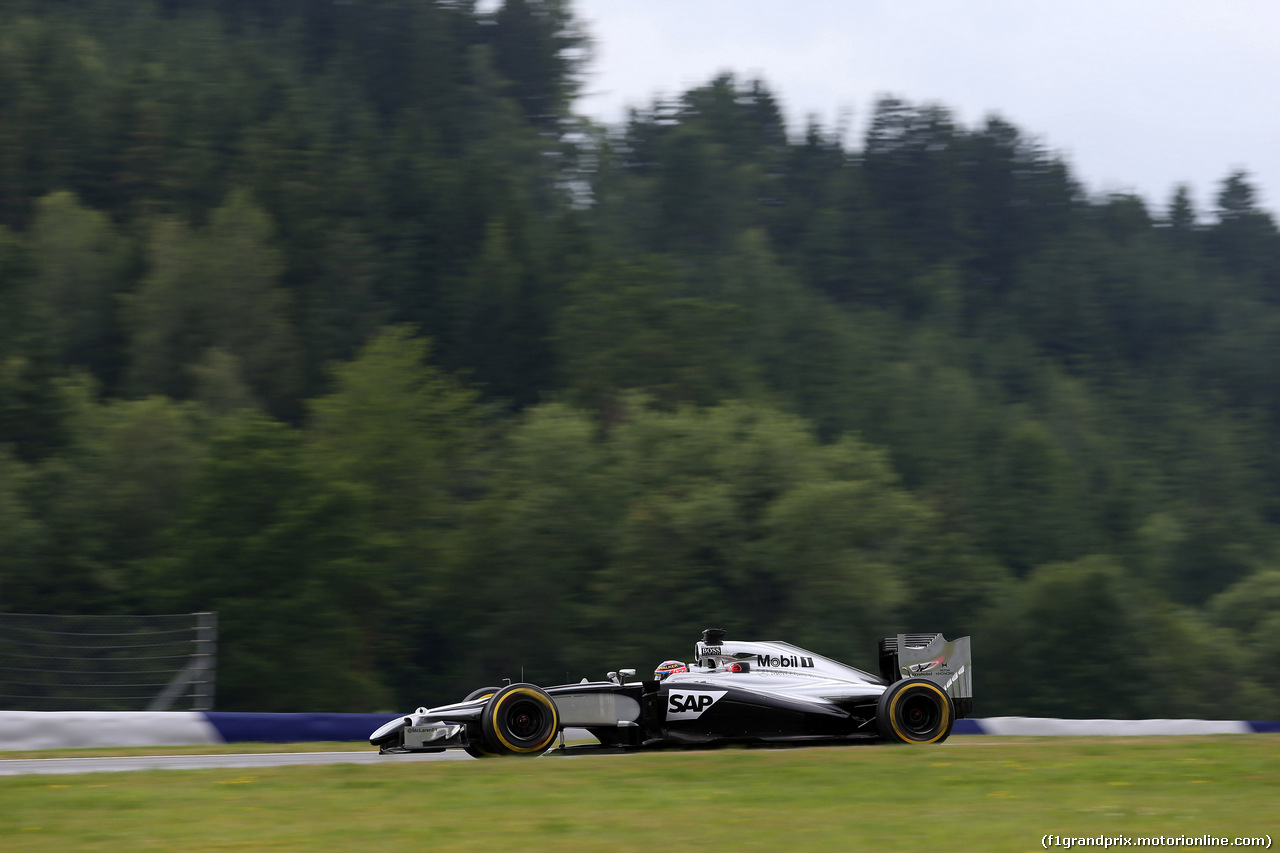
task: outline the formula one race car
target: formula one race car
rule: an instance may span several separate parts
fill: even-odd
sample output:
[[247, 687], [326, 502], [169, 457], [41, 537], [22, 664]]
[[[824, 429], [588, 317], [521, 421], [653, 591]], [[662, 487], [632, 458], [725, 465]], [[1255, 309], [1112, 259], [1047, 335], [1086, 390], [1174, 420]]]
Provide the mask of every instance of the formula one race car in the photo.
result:
[[[696, 646], [693, 665], [671, 660], [660, 667], [653, 680], [629, 681], [636, 671], [609, 672], [609, 680], [543, 688], [523, 683], [477, 689], [458, 703], [417, 711], [386, 723], [369, 737], [383, 753], [434, 752], [457, 747], [476, 757], [543, 755], [561, 735], [560, 754], [742, 744], [794, 744], [845, 743], [879, 740], [914, 744], [939, 743], [947, 738], [956, 719], [972, 712], [972, 668], [969, 636], [948, 642], [941, 634], [902, 634], [879, 641], [881, 678], [783, 642], [726, 642], [724, 630], [707, 629]], [[565, 747], [563, 733], [565, 727], [585, 728], [599, 743]]]

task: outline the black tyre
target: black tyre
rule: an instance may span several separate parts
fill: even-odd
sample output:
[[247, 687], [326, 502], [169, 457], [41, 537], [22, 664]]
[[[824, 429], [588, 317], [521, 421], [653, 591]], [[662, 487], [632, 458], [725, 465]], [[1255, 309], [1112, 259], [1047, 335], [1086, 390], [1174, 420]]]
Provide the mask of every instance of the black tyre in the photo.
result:
[[[487, 686], [471, 691], [462, 701], [466, 702], [478, 699], [489, 698], [496, 694], [501, 688], [494, 686]], [[463, 749], [471, 756], [477, 758], [488, 758], [497, 757], [496, 753], [488, 751], [478, 744], [470, 744]]]
[[928, 679], [912, 678], [892, 683], [880, 697], [877, 707], [877, 725], [881, 739], [892, 742], [914, 744], [942, 743], [951, 733], [956, 718], [954, 706], [948, 694], [938, 685]]
[[559, 717], [554, 701], [544, 690], [532, 684], [512, 684], [500, 690], [490, 699], [481, 716], [482, 747], [484, 751], [500, 755], [525, 756], [538, 756], [552, 746], [559, 728]]

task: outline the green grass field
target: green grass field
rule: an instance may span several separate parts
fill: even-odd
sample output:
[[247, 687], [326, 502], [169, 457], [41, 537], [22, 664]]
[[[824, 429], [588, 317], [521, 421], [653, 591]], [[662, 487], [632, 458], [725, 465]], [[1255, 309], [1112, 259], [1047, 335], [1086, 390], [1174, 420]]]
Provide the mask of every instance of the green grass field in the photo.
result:
[[1155, 835], [1276, 836], [1280, 826], [1280, 735], [1179, 738], [1021, 738], [959, 737], [933, 748], [875, 746], [780, 750], [730, 750], [619, 756], [280, 768], [268, 770], [155, 771], [64, 776], [0, 777], [0, 850], [17, 851], [146, 850], [180, 851], [623, 850], [719, 850], [1040, 851], [1042, 836]]

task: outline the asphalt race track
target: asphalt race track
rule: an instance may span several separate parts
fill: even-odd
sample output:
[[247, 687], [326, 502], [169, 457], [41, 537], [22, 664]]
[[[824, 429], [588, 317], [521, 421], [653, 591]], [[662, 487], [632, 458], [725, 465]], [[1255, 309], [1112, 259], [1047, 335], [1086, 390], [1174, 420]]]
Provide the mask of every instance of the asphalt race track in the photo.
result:
[[0, 776], [34, 774], [71, 774], [166, 769], [259, 768], [301, 765], [348, 763], [369, 764], [382, 762], [471, 761], [476, 760], [461, 750], [450, 750], [440, 753], [397, 755], [381, 755], [373, 750], [365, 752], [276, 753], [70, 758], [0, 759]]

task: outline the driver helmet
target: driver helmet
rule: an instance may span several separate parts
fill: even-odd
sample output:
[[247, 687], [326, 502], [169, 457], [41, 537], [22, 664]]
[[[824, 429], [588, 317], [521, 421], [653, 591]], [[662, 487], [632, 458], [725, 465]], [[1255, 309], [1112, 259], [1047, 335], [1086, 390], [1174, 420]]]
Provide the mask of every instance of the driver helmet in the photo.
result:
[[674, 673], [685, 673], [689, 671], [687, 664], [676, 660], [667, 660], [658, 665], [654, 672], [655, 680], [662, 681]]

